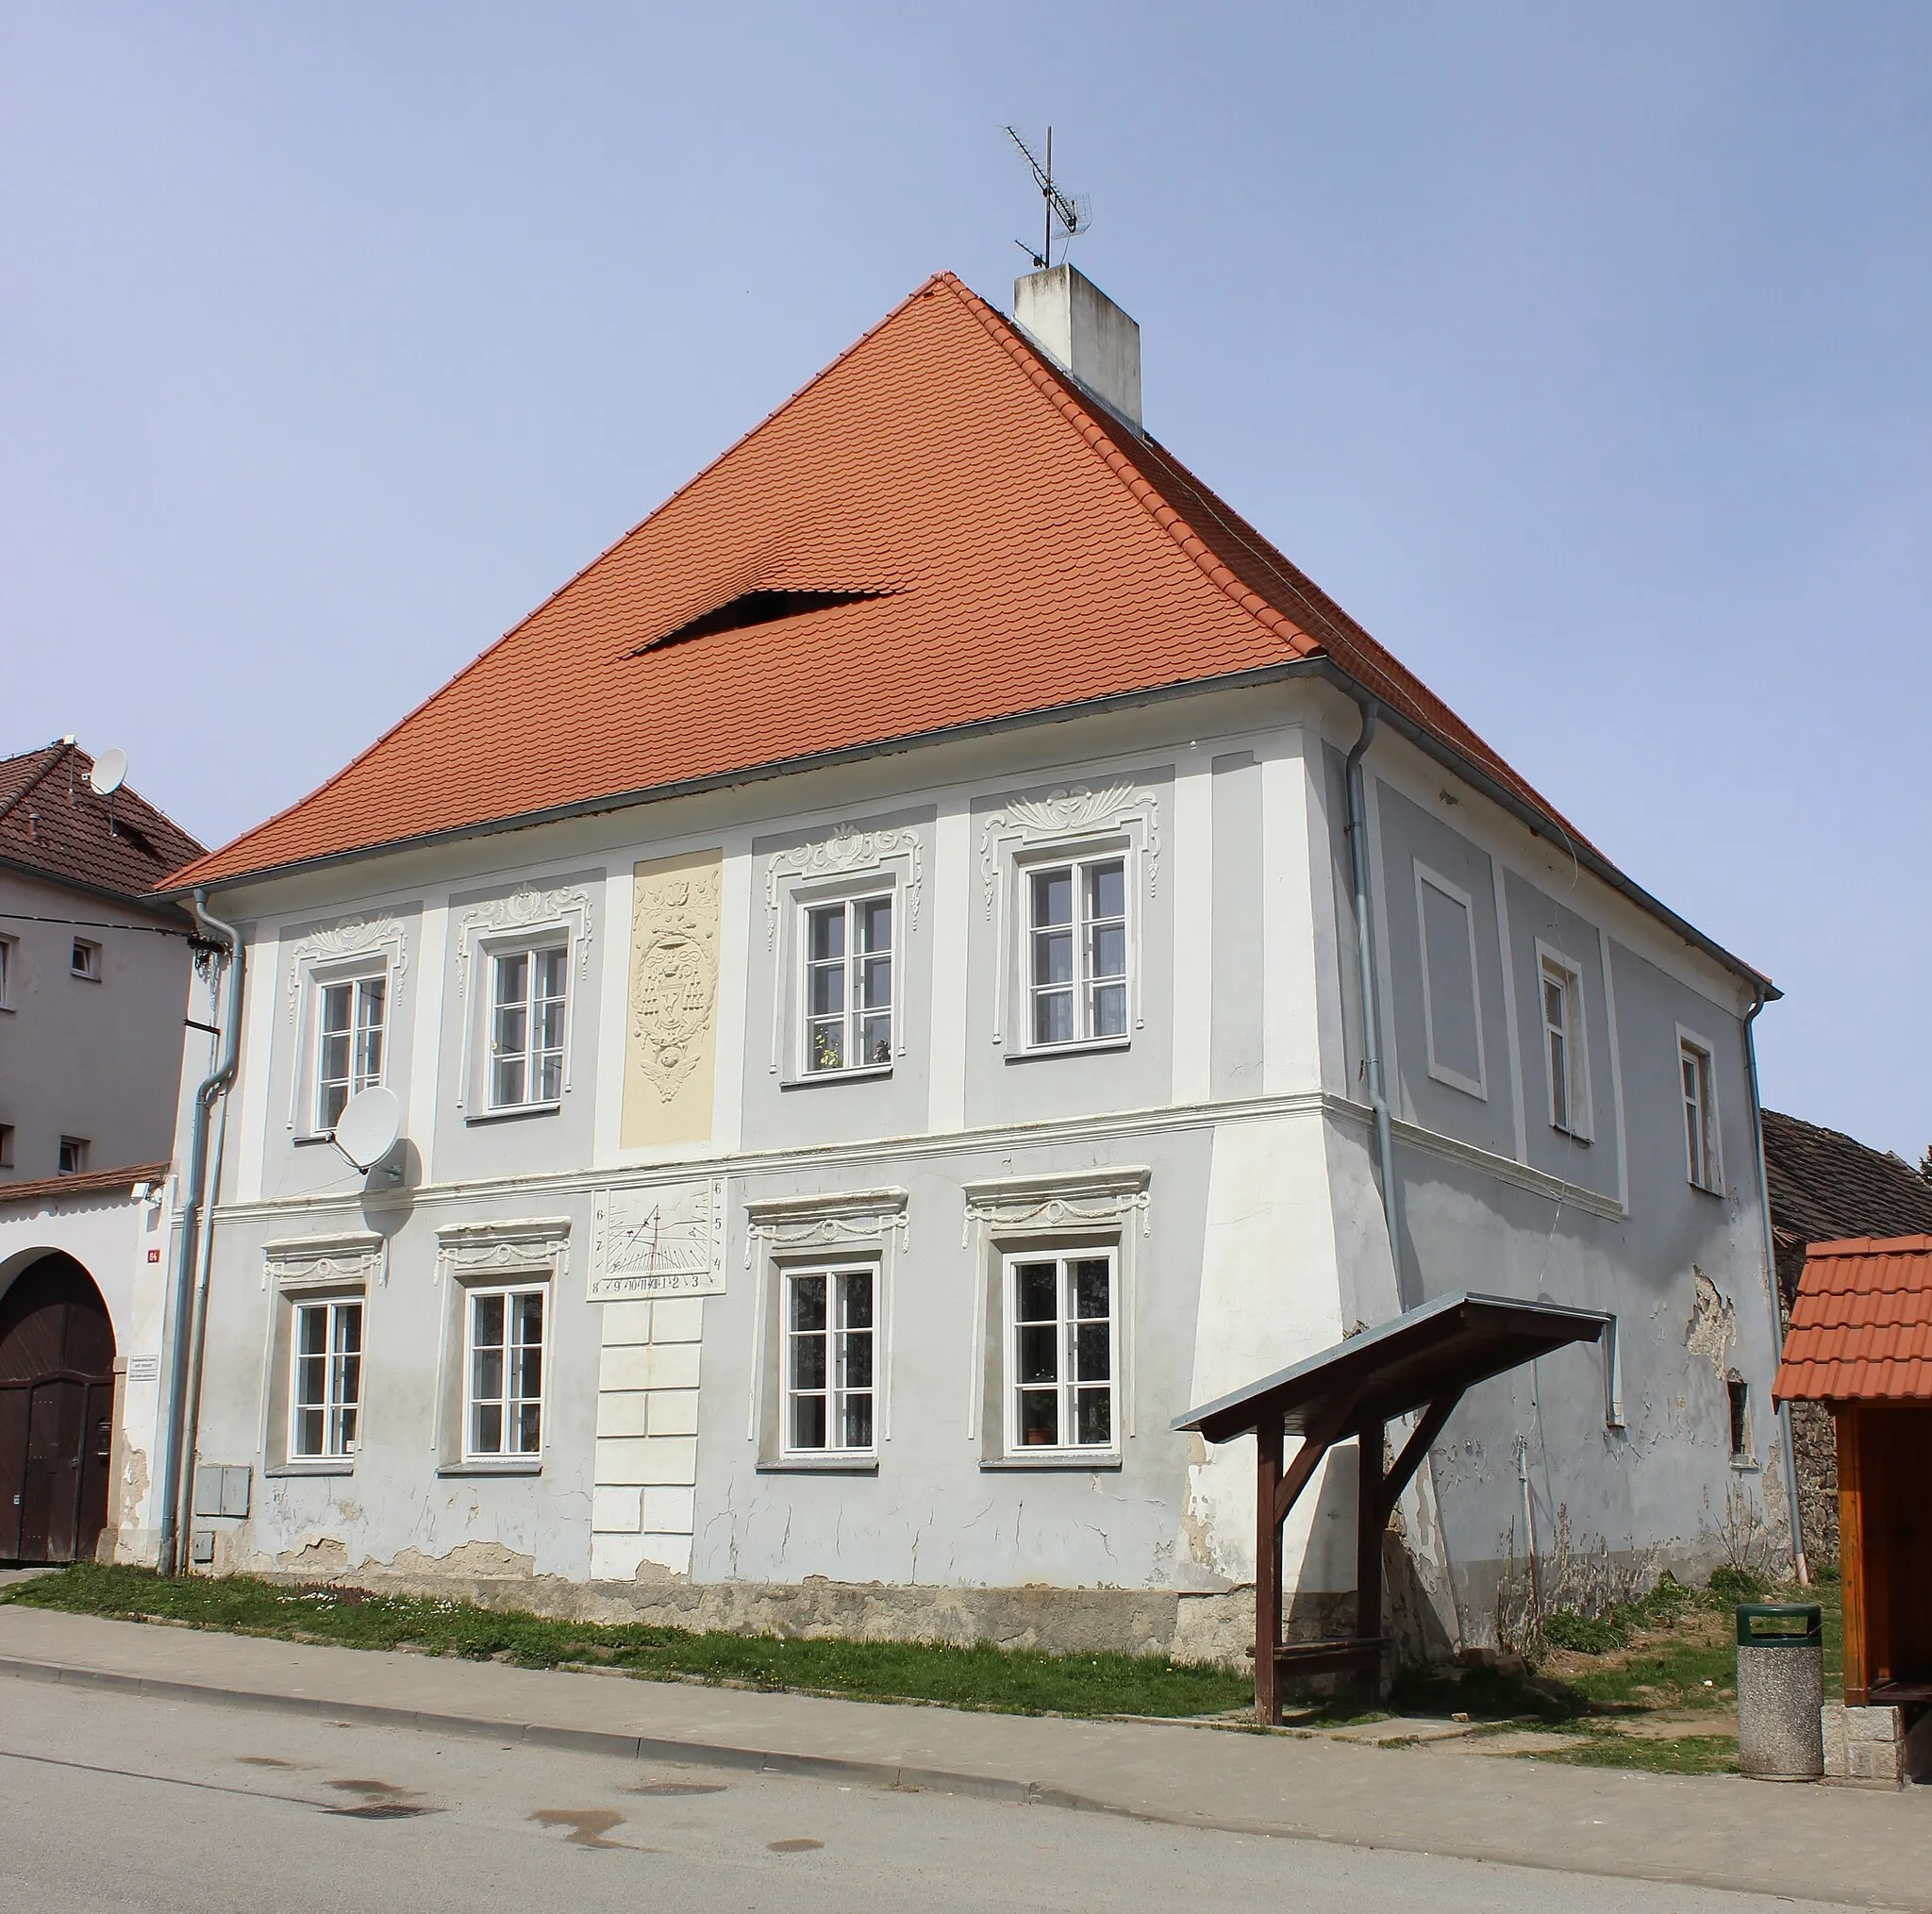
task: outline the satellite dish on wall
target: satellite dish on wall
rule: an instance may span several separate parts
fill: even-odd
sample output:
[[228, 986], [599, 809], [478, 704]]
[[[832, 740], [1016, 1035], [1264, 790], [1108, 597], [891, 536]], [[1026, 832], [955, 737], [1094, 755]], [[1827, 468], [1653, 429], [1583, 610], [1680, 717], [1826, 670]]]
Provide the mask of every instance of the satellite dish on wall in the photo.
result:
[[395, 1092], [380, 1085], [359, 1091], [347, 1102], [331, 1134], [331, 1141], [357, 1171], [367, 1173], [380, 1163], [395, 1146], [401, 1132], [402, 1109]]
[[89, 783], [96, 794], [105, 797], [110, 796], [123, 786], [128, 767], [127, 754], [123, 750], [114, 746], [104, 752], [96, 758], [89, 774]]

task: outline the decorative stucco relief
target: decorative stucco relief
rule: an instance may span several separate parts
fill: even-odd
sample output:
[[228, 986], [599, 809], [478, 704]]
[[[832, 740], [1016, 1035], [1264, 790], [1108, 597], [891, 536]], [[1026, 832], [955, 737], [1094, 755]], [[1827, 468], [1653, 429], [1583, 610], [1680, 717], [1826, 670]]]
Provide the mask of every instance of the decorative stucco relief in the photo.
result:
[[1141, 856], [1150, 897], [1157, 895], [1161, 847], [1158, 795], [1124, 782], [1098, 789], [1084, 785], [1062, 788], [1041, 798], [1018, 799], [988, 816], [983, 827], [980, 859], [985, 911], [992, 917], [999, 898], [1002, 854], [1008, 844], [1093, 835], [1134, 828], [1139, 832]]
[[904, 1189], [891, 1189], [768, 1200], [746, 1204], [748, 1223], [744, 1257], [747, 1271], [755, 1266], [760, 1242], [770, 1251], [782, 1253], [863, 1244], [882, 1244], [896, 1232], [901, 1249], [909, 1248], [908, 1198]]
[[780, 882], [787, 877], [808, 880], [879, 869], [891, 858], [909, 858], [909, 874], [904, 888], [908, 933], [917, 931], [923, 887], [923, 846], [916, 827], [867, 830], [854, 822], [838, 823], [827, 835], [773, 854], [767, 867], [768, 949], [775, 950], [780, 918]]
[[1110, 1224], [1125, 1227], [1128, 1219], [1137, 1214], [1143, 1239], [1151, 1229], [1150, 1169], [1142, 1165], [966, 1184], [961, 1246], [968, 1246], [974, 1224], [994, 1231], [1031, 1229], [1046, 1232]]
[[437, 1231], [437, 1279], [446, 1273], [458, 1279], [548, 1270], [560, 1284], [567, 1274], [571, 1223], [567, 1217], [479, 1222], [447, 1226]]
[[635, 871], [627, 1020], [627, 1054], [622, 1140], [625, 1146], [708, 1138], [717, 1006], [723, 855], [713, 852], [697, 857], [641, 864]]
[[366, 1286], [371, 1280], [388, 1281], [387, 1240], [373, 1232], [349, 1232], [266, 1242], [262, 1248], [262, 1288], [360, 1283]]
[[286, 983], [291, 1025], [298, 1022], [304, 980], [317, 966], [381, 954], [388, 961], [392, 996], [399, 999], [408, 966], [408, 932], [402, 923], [391, 916], [353, 919], [313, 933], [292, 943]]

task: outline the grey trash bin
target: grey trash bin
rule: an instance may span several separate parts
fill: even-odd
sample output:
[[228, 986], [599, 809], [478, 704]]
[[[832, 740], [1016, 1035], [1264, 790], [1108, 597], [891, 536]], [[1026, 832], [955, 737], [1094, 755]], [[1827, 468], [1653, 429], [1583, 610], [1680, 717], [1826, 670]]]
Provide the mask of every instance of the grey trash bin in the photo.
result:
[[1822, 1609], [1815, 1605], [1740, 1605], [1737, 1611], [1737, 1639], [1740, 1768], [1744, 1775], [1774, 1780], [1818, 1780], [1824, 1774]]

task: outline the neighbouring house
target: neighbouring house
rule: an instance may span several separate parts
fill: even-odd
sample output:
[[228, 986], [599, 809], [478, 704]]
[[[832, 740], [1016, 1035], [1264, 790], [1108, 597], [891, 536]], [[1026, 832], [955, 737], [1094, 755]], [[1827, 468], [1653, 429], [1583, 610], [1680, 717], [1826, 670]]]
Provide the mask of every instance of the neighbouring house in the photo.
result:
[[[942, 274], [318, 791], [170, 880], [240, 932], [246, 975], [212, 1240], [194, 1555], [215, 1565], [666, 1621], [1238, 1655], [1254, 1635], [1255, 1455], [1172, 1428], [1182, 1412], [1434, 1298], [1467, 1290], [1601, 1310], [1611, 1332], [1472, 1390], [1393, 1514], [1409, 1634], [1429, 1643], [1492, 1641], [1541, 1554], [1545, 1590], [1584, 1591], [1721, 1559], [1726, 1523], [1784, 1521], [1787, 1470], [1769, 1397], [1776, 1344], [1749, 1032], [1770, 983], [1641, 888], [1144, 428], [1135, 323], [1066, 267], [1020, 281], [1011, 320]], [[1291, 1620], [1313, 1628], [1354, 1587], [1354, 1451], [1331, 1453], [1284, 1540]], [[330, 1139], [352, 1099], [391, 1091], [403, 1137], [365, 1175]], [[154, 1556], [153, 1503], [126, 1507], [123, 1554]]]
[[0, 1560], [61, 1560], [92, 1554], [101, 1532], [119, 1528], [122, 1455], [116, 1439], [131, 1405], [139, 1423], [153, 1423], [157, 1375], [138, 1371], [129, 1399], [125, 1354], [130, 1345], [158, 1349], [161, 1325], [141, 1319], [151, 1299], [147, 1257], [158, 1260], [184, 1044], [206, 1054], [210, 1039], [184, 1031], [196, 987], [188, 913], [153, 896], [156, 884], [203, 847], [125, 784], [100, 795], [92, 757], [69, 738], [0, 762]]
[[[1861, 1237], [1883, 1238], [1932, 1232], [1932, 1185], [1897, 1156], [1875, 1150], [1841, 1133], [1768, 1109], [1763, 1114], [1763, 1139], [1780, 1304], [1788, 1324], [1810, 1245]], [[1794, 1399], [1790, 1409], [1805, 1550], [1814, 1566], [1835, 1563], [1840, 1557], [1838, 1452], [1830, 1410], [1820, 1402]]]

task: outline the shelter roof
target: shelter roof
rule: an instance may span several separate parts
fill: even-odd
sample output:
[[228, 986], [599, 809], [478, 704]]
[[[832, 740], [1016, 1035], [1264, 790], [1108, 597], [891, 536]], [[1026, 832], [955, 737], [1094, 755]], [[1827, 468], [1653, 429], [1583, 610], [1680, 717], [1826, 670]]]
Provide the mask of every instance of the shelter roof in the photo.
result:
[[1295, 666], [1330, 667], [1380, 699], [1392, 720], [1437, 744], [1723, 962], [1748, 972], [1607, 866], [1557, 812], [1440, 699], [1163, 447], [1120, 424], [952, 274], [939, 274], [697, 477], [314, 793], [174, 876], [175, 887], [215, 882], [438, 836], [605, 808], [982, 725]]
[[1467, 1292], [1436, 1299], [1175, 1419], [1174, 1429], [1197, 1431], [1212, 1441], [1224, 1441], [1253, 1430], [1278, 1413], [1289, 1430], [1305, 1436], [1341, 1418], [1393, 1420], [1573, 1342], [1597, 1342], [1608, 1319], [1600, 1312]]
[[1884, 1239], [1861, 1238], [1810, 1244], [1774, 1390], [1776, 1400], [1932, 1402], [1932, 1234]]
[[96, 794], [88, 780], [95, 760], [78, 745], [63, 740], [0, 761], [0, 862], [98, 893], [152, 904], [150, 895], [171, 871], [202, 853], [203, 847], [131, 788], [123, 785], [110, 801]]

